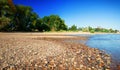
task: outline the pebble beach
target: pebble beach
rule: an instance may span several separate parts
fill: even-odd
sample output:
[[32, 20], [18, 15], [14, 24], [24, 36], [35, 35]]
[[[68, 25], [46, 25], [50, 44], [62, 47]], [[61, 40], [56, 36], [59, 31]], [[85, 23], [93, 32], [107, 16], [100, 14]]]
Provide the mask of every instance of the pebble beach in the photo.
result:
[[[95, 48], [91, 48], [81, 43], [77, 43], [70, 41], [71, 40], [87, 40], [87, 37], [77, 36], [78, 37], [73, 36], [69, 36], [62, 34], [49, 34], [31, 33], [0, 33], [0, 69], [3, 70], [110, 70], [111, 58], [109, 54], [107, 54], [103, 51], [101, 51]], [[69, 40], [69, 41], [70, 42], [66, 42], [65, 40]]]

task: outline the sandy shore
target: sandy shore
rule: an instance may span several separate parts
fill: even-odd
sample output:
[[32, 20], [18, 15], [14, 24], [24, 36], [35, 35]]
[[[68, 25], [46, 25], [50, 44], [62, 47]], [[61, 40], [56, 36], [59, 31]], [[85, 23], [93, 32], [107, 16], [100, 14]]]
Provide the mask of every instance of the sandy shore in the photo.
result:
[[98, 51], [100, 50], [94, 48], [90, 48], [86, 46], [82, 43], [77, 43], [72, 41], [75, 40], [87, 40], [87, 37], [75, 36], [68, 36], [68, 34], [73, 34], [73, 33], [0, 33], [0, 68], [2, 69], [19, 70], [17, 69], [26, 70], [32, 69], [41, 70], [105, 70], [110, 70], [111, 59], [110, 56], [102, 51]]

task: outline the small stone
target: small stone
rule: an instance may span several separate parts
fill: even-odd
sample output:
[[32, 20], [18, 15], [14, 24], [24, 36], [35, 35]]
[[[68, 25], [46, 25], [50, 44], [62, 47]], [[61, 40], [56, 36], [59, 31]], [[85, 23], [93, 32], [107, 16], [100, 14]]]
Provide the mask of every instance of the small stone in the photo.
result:
[[55, 63], [54, 60], [51, 60], [50, 63], [52, 65]]
[[73, 62], [75, 58], [73, 58], [72, 57], [71, 62]]
[[1, 55], [0, 58], [1, 61], [3, 59]]
[[36, 67], [39, 65], [35, 64], [35, 68]]
[[88, 61], [90, 61], [90, 58], [88, 58]]
[[39, 52], [35, 52], [34, 55], [37, 55], [38, 53]]
[[84, 67], [81, 63], [80, 68], [81, 69]]
[[64, 70], [64, 68], [62, 64], [59, 65], [59, 70]]
[[95, 67], [92, 67], [93, 70]]
[[88, 68], [88, 70], [93, 70], [90, 68]]

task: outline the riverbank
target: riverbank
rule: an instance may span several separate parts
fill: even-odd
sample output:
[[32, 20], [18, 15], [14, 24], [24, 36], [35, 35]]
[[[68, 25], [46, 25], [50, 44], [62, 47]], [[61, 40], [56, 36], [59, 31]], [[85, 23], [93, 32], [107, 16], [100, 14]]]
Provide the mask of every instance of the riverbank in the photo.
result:
[[88, 34], [92, 35], [97, 34], [120, 34], [120, 33], [110, 33], [100, 32], [96, 32], [92, 33], [88, 32], [76, 31], [65, 31], [61, 32], [59, 31], [57, 32], [0, 32], [0, 33], [4, 33], [5, 35], [5, 33], [9, 34], [7, 33], [12, 34], [10, 33], [14, 34], [12, 33], [16, 34], [20, 34], [25, 35], [23, 34], [27, 35], [31, 34], [32, 35], [46, 35], [44, 34], [51, 35], [70, 35], [83, 34]]
[[[87, 37], [81, 36], [69, 36], [66, 34], [59, 34], [51, 33], [53, 34], [41, 33], [43, 34], [37, 33], [0, 33], [0, 68], [3, 69], [10, 69], [14, 70], [21, 69], [26, 69], [49, 70], [47, 69], [56, 70], [77, 70], [94, 70], [103, 69], [110, 70], [111, 59], [109, 55], [102, 51], [97, 50], [99, 49], [91, 48], [86, 46], [82, 43], [76, 43], [71, 41], [74, 40], [87, 40]], [[70, 42], [67, 42], [68, 41]]]

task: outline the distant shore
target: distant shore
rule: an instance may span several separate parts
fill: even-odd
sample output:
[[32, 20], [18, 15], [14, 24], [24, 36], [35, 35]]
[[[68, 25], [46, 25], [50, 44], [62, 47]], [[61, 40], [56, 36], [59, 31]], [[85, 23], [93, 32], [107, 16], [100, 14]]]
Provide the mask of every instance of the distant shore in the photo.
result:
[[67, 35], [71, 34], [69, 35], [82, 34], [92, 34], [90, 35], [99, 34], [120, 34], [120, 33], [110, 33], [98, 32], [92, 33], [88, 32], [84, 32], [80, 31], [76, 32], [72, 31], [74, 32], [70, 31], [71, 32], [67, 31], [62, 31], [64, 32], [0, 32], [1, 33], [7, 33], [12, 34], [10, 33], [19, 34], [24, 34], [22, 35], [27, 34], [40, 35], [47, 35], [45, 34], [50, 35]]

